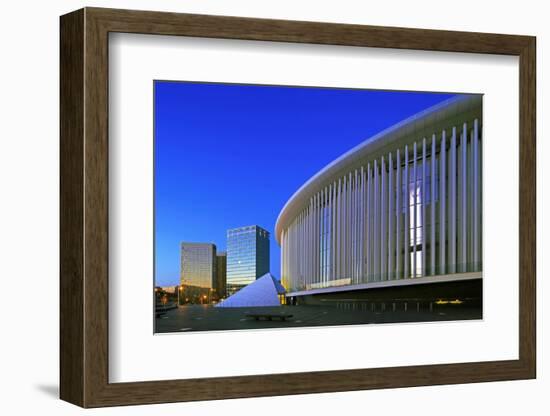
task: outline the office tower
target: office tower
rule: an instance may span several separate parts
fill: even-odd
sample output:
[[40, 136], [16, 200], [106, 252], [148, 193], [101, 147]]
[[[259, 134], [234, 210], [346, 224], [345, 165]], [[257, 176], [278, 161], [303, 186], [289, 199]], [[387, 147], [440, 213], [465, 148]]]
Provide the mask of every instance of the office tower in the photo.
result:
[[227, 230], [227, 286], [226, 293], [230, 295], [269, 272], [270, 255], [269, 248], [269, 232], [259, 226], [253, 225]]
[[218, 299], [223, 298], [226, 292], [226, 285], [227, 263], [227, 257], [226, 252], [218, 252], [216, 258], [216, 276], [215, 283], [216, 295]]
[[215, 280], [216, 256], [216, 245], [209, 243], [199, 243], [181, 242], [181, 284], [206, 288], [213, 288]]

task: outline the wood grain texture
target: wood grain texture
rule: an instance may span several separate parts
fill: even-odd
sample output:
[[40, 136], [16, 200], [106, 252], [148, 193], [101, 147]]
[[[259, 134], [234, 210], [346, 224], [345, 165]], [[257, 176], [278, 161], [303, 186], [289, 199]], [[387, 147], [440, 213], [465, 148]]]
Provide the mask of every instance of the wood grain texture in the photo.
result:
[[[311, 393], [534, 378], [536, 373], [535, 296], [536, 203], [535, 182], [535, 37], [305, 22], [121, 10], [86, 8], [61, 17], [61, 398], [84, 407], [91, 407]], [[519, 273], [520, 339], [518, 360], [317, 372], [127, 383], [108, 383], [108, 70], [108, 32], [117, 32], [357, 46], [516, 55], [520, 57], [520, 268]]]
[[83, 377], [85, 370], [82, 352], [84, 345], [84, 323], [83, 306], [84, 302], [83, 277], [84, 235], [83, 220], [84, 216], [83, 203], [84, 190], [83, 183], [84, 160], [83, 156], [84, 120], [83, 106], [84, 80], [83, 76], [84, 62], [84, 12], [80, 10], [61, 19], [60, 26], [61, 35], [60, 40], [60, 164], [60, 398], [82, 406], [84, 404]]
[[84, 205], [85, 214], [84, 227], [85, 238], [84, 287], [86, 296], [84, 305], [85, 317], [84, 328], [86, 339], [84, 347], [85, 373], [84, 383], [85, 407], [98, 401], [108, 382], [108, 32], [102, 29], [98, 20], [85, 10], [85, 49], [84, 54], [86, 65], [84, 69], [85, 88], [84, 97], [85, 102], [84, 155], [85, 160], [84, 183], [85, 188]]
[[536, 41], [534, 37], [523, 50], [520, 55], [520, 101], [519, 105], [520, 123], [520, 137], [519, 150], [520, 154], [519, 207], [519, 235], [520, 241], [519, 248], [520, 252], [519, 265], [519, 336], [520, 340], [519, 351], [520, 360], [531, 378], [536, 378]]

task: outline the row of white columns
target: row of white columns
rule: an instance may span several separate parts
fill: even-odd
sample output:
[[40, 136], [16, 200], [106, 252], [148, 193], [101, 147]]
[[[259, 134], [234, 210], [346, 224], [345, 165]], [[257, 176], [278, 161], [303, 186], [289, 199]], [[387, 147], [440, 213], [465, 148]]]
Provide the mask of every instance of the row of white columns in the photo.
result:
[[340, 285], [419, 277], [427, 275], [440, 275], [481, 270], [481, 142], [478, 119], [436, 134], [387, 153], [336, 179], [310, 198], [307, 205], [281, 235], [282, 258], [281, 271], [283, 283], [289, 291], [304, 290]]

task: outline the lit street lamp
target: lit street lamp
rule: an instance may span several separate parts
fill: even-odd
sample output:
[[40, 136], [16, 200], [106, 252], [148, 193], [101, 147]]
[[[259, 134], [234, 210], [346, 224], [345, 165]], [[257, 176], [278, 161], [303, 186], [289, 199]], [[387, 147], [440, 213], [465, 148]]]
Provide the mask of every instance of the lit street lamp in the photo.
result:
[[179, 284], [177, 292], [177, 296], [178, 308], [181, 305], [180, 300], [180, 295], [183, 290], [183, 286]]

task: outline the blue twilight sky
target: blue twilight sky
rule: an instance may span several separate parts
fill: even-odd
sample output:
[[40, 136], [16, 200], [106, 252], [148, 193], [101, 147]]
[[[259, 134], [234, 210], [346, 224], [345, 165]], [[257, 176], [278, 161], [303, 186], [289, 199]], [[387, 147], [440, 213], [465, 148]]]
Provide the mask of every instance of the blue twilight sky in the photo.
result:
[[452, 96], [448, 94], [341, 89], [155, 81], [155, 277], [157, 285], [179, 284], [180, 241], [211, 242], [216, 244], [218, 251], [226, 250], [226, 229], [248, 225], [258, 225], [271, 232], [271, 273], [280, 279], [280, 249], [273, 235], [275, 222], [280, 211], [288, 199], [304, 182], [330, 162], [369, 137], [401, 120]]

